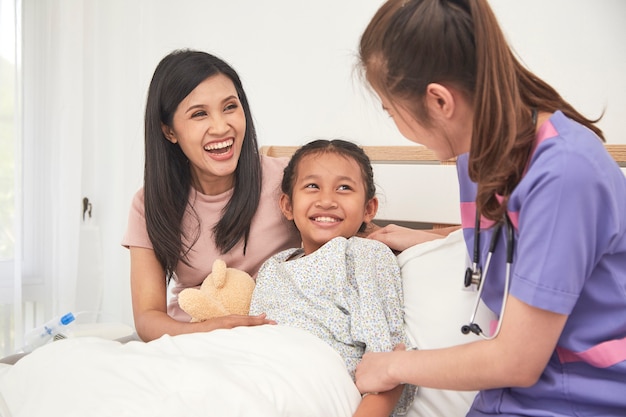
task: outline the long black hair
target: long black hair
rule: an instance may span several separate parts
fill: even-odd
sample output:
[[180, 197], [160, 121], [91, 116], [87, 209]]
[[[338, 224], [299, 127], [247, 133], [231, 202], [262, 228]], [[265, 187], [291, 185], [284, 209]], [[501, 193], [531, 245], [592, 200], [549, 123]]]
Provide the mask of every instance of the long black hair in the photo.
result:
[[[191, 172], [187, 158], [178, 144], [169, 142], [164, 135], [162, 125], [172, 126], [173, 116], [180, 102], [203, 81], [212, 76], [223, 74], [233, 82], [245, 114], [246, 128], [241, 154], [234, 175], [234, 193], [224, 209], [220, 219], [213, 228], [215, 244], [222, 253], [228, 252], [243, 238], [245, 253], [251, 222], [259, 204], [262, 180], [260, 159], [256, 134], [247, 98], [238, 75], [234, 69], [220, 58], [204, 52], [189, 50], [175, 50], [162, 59], [155, 70], [148, 92], [145, 116], [145, 145], [144, 200], [147, 231], [157, 258], [166, 273], [167, 281], [171, 279], [174, 269], [180, 260], [189, 265], [187, 255], [199, 237], [201, 220], [188, 201], [191, 185]], [[182, 220], [185, 212], [190, 213], [197, 223], [194, 234], [188, 237], [182, 229]]]

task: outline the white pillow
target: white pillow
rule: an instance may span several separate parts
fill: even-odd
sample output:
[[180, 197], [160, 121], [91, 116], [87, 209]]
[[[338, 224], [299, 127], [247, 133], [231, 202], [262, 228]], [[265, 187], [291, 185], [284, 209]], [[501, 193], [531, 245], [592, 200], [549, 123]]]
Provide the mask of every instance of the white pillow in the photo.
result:
[[[457, 230], [446, 237], [414, 246], [404, 251], [397, 256], [402, 274], [405, 303], [405, 323], [407, 333], [418, 349], [430, 349], [441, 348], [466, 343], [480, 338], [472, 334], [467, 335], [461, 334], [461, 327], [468, 322], [475, 302], [476, 292], [467, 290], [463, 286], [464, 273], [469, 261], [462, 230]], [[468, 411], [476, 392], [437, 390], [420, 387], [407, 417], [447, 417], [464, 416]], [[478, 323], [488, 323], [496, 317], [481, 304], [477, 318]]]

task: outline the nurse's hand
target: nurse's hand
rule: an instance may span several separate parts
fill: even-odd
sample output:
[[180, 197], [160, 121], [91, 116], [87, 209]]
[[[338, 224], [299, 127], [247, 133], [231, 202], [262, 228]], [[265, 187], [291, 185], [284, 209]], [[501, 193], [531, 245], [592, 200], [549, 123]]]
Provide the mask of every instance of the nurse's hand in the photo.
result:
[[406, 352], [405, 344], [399, 344], [394, 348], [394, 352], [369, 352], [364, 354], [356, 369], [355, 380], [356, 385], [361, 394], [385, 392], [391, 390], [402, 383], [392, 379], [388, 371], [391, 364], [397, 357], [400, 352]]
[[385, 244], [390, 248], [395, 251], [401, 252], [410, 247], [420, 243], [442, 238], [442, 234], [436, 232], [432, 230], [418, 230], [400, 226], [394, 224], [390, 224], [375, 231], [366, 236], [370, 239], [377, 240]]

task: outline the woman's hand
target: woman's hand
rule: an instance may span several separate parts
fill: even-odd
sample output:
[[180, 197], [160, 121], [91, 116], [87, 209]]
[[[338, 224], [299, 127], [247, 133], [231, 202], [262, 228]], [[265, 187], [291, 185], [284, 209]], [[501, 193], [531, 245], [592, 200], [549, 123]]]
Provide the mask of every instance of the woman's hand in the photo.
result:
[[167, 314], [167, 307], [166, 303], [167, 293], [165, 274], [152, 249], [136, 247], [130, 247], [131, 259], [131, 289], [135, 326], [138, 336], [144, 341], [150, 341], [167, 334], [172, 336], [180, 334], [209, 331], [224, 328], [229, 329], [240, 326], [255, 326], [267, 324], [276, 324], [275, 321], [267, 319], [265, 314], [253, 316], [243, 315], [231, 315], [214, 318], [201, 322], [183, 322], [175, 320]]
[[217, 329], [230, 329], [242, 326], [256, 326], [268, 324], [276, 325], [275, 320], [267, 319], [265, 313], [253, 316], [243, 315], [229, 315], [215, 318], [204, 321], [205, 327], [204, 331], [209, 331]]
[[442, 238], [442, 235], [431, 230], [418, 230], [400, 226], [394, 224], [390, 224], [386, 226], [374, 231], [367, 236], [367, 238], [377, 240], [385, 244], [393, 250], [401, 252], [410, 247], [420, 243]]

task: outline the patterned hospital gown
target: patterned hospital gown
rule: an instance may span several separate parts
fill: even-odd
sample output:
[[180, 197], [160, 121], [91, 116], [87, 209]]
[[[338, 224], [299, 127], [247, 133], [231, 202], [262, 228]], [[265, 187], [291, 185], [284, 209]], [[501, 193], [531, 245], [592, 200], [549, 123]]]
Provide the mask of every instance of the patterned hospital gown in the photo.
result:
[[[280, 252], [265, 262], [259, 271], [251, 303], [250, 314], [266, 313], [267, 317], [277, 321], [279, 325], [288, 325], [309, 331], [332, 346], [344, 358], [348, 372], [353, 378], [357, 364], [365, 351], [389, 351], [400, 342], [410, 346], [404, 329], [402, 280], [396, 258], [387, 246], [378, 241], [354, 237], [348, 239], [338, 236], [308, 256], [302, 256], [302, 249], [296, 248]], [[411, 404], [416, 390], [416, 386], [406, 385], [402, 396], [393, 414], [404, 414]]]

